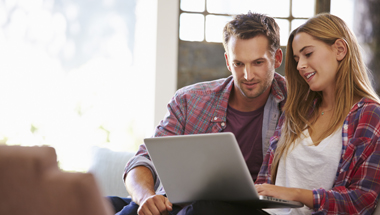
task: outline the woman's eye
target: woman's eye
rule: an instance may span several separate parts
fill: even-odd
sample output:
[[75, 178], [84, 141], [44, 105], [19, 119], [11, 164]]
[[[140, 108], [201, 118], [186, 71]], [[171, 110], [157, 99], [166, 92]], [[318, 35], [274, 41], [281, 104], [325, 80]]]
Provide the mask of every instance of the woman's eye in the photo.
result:
[[312, 53], [312, 52], [305, 54], [306, 57], [310, 57]]

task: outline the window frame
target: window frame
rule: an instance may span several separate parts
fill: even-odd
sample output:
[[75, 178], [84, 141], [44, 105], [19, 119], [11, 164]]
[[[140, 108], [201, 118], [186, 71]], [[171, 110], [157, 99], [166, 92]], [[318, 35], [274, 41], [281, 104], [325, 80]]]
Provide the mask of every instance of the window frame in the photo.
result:
[[[214, 43], [220, 43], [218, 42], [210, 42], [206, 41], [206, 32], [207, 34], [206, 27], [207, 29], [206, 23], [206, 19], [207, 15], [224, 16], [232, 16], [236, 14], [213, 13], [208, 12], [207, 9], [207, 1], [209, 0], [205, 0], [204, 5], [205, 3], [205, 10], [202, 12], [186, 11], [182, 10], [180, 5], [179, 3], [178, 29], [180, 29], [180, 17], [182, 13], [195, 14], [202, 14], [204, 19], [203, 21], [204, 23], [204, 27], [203, 40], [201, 41], [197, 41], [181, 40], [180, 37], [180, 31], [178, 34], [178, 40], [181, 41], [193, 42]], [[325, 12], [329, 13], [330, 11], [331, 0], [315, 0], [315, 10], [314, 15], [320, 13]], [[289, 16], [287, 17], [274, 17], [272, 18], [286, 20], [289, 22], [289, 26], [288, 33], [290, 34], [292, 28], [291, 24], [293, 20], [305, 20], [310, 18], [308, 17], [294, 17], [292, 11], [293, 4], [293, 0], [289, 0], [290, 7], [289, 8]]]

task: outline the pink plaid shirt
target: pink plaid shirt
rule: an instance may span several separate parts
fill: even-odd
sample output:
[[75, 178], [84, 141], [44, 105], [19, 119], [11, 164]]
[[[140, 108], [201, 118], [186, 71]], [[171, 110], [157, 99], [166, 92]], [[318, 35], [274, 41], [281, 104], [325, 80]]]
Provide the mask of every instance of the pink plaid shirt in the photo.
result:
[[[156, 128], [154, 137], [163, 136], [222, 132], [226, 126], [226, 120], [228, 101], [233, 84], [233, 79], [231, 75], [230, 77], [213, 81], [199, 83], [185, 87], [177, 91], [167, 107], [168, 111], [165, 117]], [[263, 131], [263, 150], [264, 156], [269, 146], [269, 140], [273, 135], [276, 128], [277, 122], [280, 115], [280, 111], [285, 103], [286, 91], [285, 78], [275, 72], [271, 88], [271, 94], [268, 99], [264, 109]], [[137, 166], [145, 166], [151, 170], [155, 181], [155, 189], [157, 189], [160, 183], [144, 144], [142, 144], [134, 157], [127, 163], [123, 177], [124, 179], [126, 175], [131, 169]]]

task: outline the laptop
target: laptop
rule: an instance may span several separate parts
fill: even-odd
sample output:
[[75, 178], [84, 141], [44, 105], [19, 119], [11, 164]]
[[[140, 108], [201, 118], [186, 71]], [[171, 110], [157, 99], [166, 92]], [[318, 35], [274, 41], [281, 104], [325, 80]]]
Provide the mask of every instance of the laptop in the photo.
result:
[[197, 200], [207, 200], [228, 201], [246, 204], [260, 208], [290, 208], [303, 207], [302, 203], [258, 195], [251, 176], [235, 137], [233, 133], [229, 132], [224, 132], [220, 133], [198, 134], [170, 136], [149, 138], [145, 138], [144, 141], [162, 184], [165, 189], [168, 199], [174, 204], [184, 205]]

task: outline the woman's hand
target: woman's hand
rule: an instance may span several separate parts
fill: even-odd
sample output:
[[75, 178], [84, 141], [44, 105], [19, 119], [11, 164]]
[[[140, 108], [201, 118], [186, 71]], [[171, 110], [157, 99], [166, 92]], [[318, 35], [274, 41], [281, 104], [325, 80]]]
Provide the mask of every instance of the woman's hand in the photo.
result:
[[294, 188], [290, 188], [273, 185], [264, 183], [264, 184], [255, 185], [257, 191], [259, 195], [265, 196], [269, 196], [286, 200], [289, 200], [296, 201], [296, 192]]
[[310, 208], [313, 208], [313, 192], [310, 190], [303, 189], [297, 188], [291, 188], [273, 185], [264, 183], [265, 184], [259, 184], [255, 185], [255, 187], [259, 195], [265, 196], [269, 196], [286, 200], [297, 201], [301, 202]]

